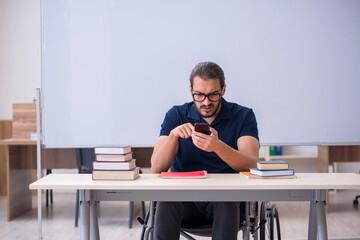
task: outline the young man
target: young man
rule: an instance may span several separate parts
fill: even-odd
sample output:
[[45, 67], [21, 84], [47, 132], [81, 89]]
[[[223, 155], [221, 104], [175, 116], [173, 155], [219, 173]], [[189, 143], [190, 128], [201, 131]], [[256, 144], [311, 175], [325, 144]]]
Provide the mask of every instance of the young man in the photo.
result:
[[[190, 76], [190, 85], [189, 89], [194, 101], [180, 106], [175, 106], [168, 111], [161, 127], [160, 136], [155, 146], [151, 160], [152, 172], [157, 173], [167, 171], [171, 166], [173, 171], [191, 171], [206, 170], [210, 173], [235, 173], [255, 166], [258, 159], [259, 147], [257, 124], [254, 113], [251, 109], [227, 101], [223, 98], [226, 89], [224, 72], [217, 64], [210, 62], [203, 62], [196, 65]], [[240, 223], [240, 211], [238, 202], [158, 202], [156, 207], [154, 234], [155, 239], [162, 239], [166, 240], [179, 239], [180, 226], [190, 226], [206, 224], [212, 224], [213, 239], [236, 239]], [[194, 124], [200, 122], [207, 122], [210, 126], [211, 136], [194, 131]]]

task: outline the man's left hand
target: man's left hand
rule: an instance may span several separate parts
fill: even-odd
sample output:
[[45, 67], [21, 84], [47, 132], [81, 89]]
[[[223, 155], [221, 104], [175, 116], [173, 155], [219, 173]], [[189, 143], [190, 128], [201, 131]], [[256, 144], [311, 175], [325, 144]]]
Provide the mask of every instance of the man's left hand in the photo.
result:
[[209, 152], [215, 152], [221, 143], [221, 142], [218, 138], [218, 132], [214, 129], [210, 127], [211, 135], [207, 135], [203, 133], [194, 131], [192, 133], [192, 140], [195, 146], [202, 150]]

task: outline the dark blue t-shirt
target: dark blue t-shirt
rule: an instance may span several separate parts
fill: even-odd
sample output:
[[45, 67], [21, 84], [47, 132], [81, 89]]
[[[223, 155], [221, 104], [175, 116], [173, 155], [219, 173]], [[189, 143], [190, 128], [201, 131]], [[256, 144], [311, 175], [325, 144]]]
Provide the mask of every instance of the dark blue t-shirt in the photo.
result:
[[[218, 138], [231, 147], [237, 150], [237, 141], [240, 136], [252, 136], [258, 139], [258, 132], [256, 119], [252, 109], [247, 108], [237, 104], [228, 102], [222, 98], [222, 102], [221, 109], [218, 115], [213, 121], [210, 126], [218, 132]], [[187, 139], [179, 138], [179, 150], [174, 160], [172, 167], [172, 171], [178, 172], [181, 171], [191, 171], [206, 170], [210, 173], [233, 173], [238, 172], [233, 169], [214, 152], [207, 152], [200, 149], [195, 146], [192, 141], [191, 137]], [[182, 124], [187, 123], [193, 124], [205, 121], [198, 112], [194, 103], [192, 101], [181, 106], [175, 106], [168, 111], [161, 126], [160, 136], [164, 135], [168, 136], [171, 130]]]

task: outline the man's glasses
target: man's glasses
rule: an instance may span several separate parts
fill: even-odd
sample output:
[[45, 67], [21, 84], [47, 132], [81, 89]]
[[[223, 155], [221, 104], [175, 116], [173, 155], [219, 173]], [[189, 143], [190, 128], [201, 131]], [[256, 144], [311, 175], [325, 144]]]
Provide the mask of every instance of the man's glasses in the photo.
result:
[[222, 90], [220, 93], [216, 92], [208, 93], [210, 94], [198, 93], [193, 93], [192, 95], [195, 102], [201, 102], [205, 100], [207, 98], [212, 102], [216, 102], [220, 100], [222, 95]]

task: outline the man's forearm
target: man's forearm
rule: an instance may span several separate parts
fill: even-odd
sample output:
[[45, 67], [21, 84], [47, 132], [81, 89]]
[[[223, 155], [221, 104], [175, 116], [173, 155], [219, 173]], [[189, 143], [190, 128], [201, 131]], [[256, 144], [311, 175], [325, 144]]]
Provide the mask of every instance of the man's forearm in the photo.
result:
[[251, 168], [257, 167], [256, 166], [258, 160], [258, 157], [252, 154], [247, 153], [240, 150], [240, 151], [237, 150], [229, 146], [225, 143], [221, 141], [220, 141], [219, 145], [215, 153], [232, 168], [237, 171], [248, 171], [250, 167]]
[[159, 173], [163, 171], [167, 171], [171, 166], [174, 158], [177, 153], [178, 149], [178, 138], [171, 134], [170, 135], [165, 137], [165, 136], [157, 142], [157, 145], [155, 146], [153, 154], [151, 158], [151, 169], [153, 173]]

